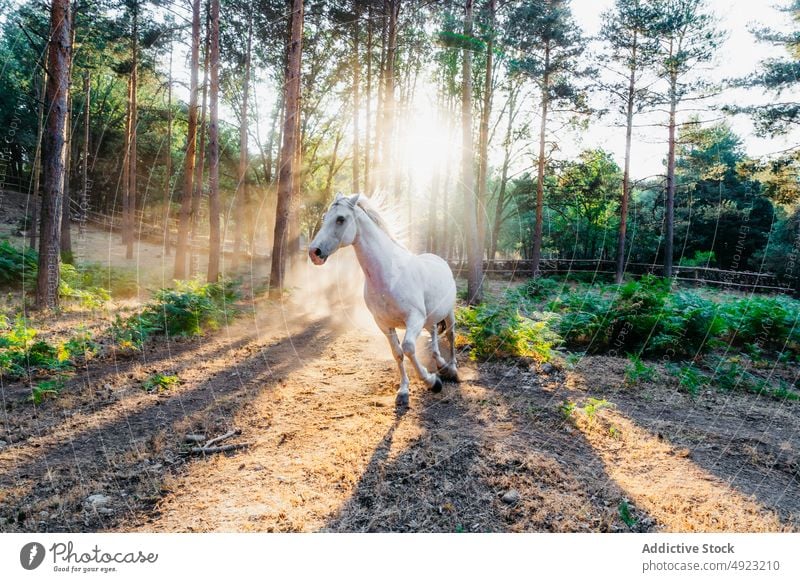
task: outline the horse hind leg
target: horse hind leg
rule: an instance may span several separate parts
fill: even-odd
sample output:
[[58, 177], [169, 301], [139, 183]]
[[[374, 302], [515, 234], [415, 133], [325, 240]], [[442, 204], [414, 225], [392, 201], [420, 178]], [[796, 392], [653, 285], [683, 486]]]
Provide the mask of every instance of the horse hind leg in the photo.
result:
[[443, 321], [438, 324], [433, 325], [430, 329], [431, 341], [431, 347], [432, 355], [437, 367], [437, 373], [443, 380], [453, 381], [457, 380], [457, 375], [454, 368], [450, 366], [446, 360], [441, 355], [439, 339], [438, 334], [442, 332], [446, 327], [446, 323]]
[[422, 330], [424, 322], [415, 320], [406, 323], [406, 332], [402, 344], [403, 353], [411, 360], [419, 378], [434, 392], [440, 392], [443, 385], [441, 379], [435, 374], [430, 373], [420, 362], [416, 354], [416, 342]]
[[444, 379], [455, 382], [459, 382], [456, 360], [455, 345], [455, 316], [452, 310], [443, 322], [449, 350], [449, 358], [445, 365], [440, 367], [438, 372]]

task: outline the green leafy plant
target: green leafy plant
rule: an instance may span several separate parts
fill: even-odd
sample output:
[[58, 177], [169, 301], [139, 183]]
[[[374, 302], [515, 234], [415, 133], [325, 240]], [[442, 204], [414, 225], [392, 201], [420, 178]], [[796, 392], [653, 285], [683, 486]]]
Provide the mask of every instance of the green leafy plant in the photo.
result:
[[139, 347], [152, 335], [180, 336], [188, 336], [201, 335], [204, 331], [217, 329], [229, 318], [235, 315], [234, 303], [239, 298], [236, 288], [231, 282], [211, 283], [204, 284], [196, 281], [179, 282], [175, 289], [161, 289], [155, 295], [153, 301], [149, 303], [138, 313], [126, 318], [118, 316], [112, 326], [112, 334], [117, 342], [123, 347]]
[[55, 397], [60, 393], [64, 386], [63, 378], [59, 376], [58, 378], [46, 380], [38, 382], [32, 387], [30, 399], [35, 405], [41, 404], [47, 397]]
[[167, 375], [159, 373], [155, 373], [148, 377], [143, 383], [143, 388], [149, 392], [161, 392], [166, 391], [180, 383], [178, 376], [172, 375]]
[[14, 246], [7, 240], [2, 240], [0, 243], [0, 284], [9, 285], [16, 285], [23, 282], [23, 277], [26, 282], [34, 282], [36, 278], [37, 270], [38, 255], [35, 250], [26, 247], [18, 248]]
[[679, 266], [694, 267], [712, 267], [716, 262], [716, 255], [714, 251], [695, 251], [694, 256], [690, 258], [688, 257], [681, 257], [679, 261]]
[[657, 373], [655, 367], [646, 365], [641, 359], [641, 357], [635, 354], [630, 354], [628, 357], [629, 362], [625, 369], [624, 377], [626, 385], [636, 385], [642, 382], [651, 382], [656, 379]]
[[510, 303], [485, 303], [477, 306], [461, 308], [456, 313], [458, 325], [465, 333], [466, 340], [470, 347], [470, 356], [477, 359], [524, 357], [543, 362], [552, 359], [552, 348], [560, 342], [559, 335], [551, 330], [547, 319], [536, 320], [522, 313], [517, 305]]
[[37, 339], [38, 331], [28, 325], [24, 318], [18, 317], [12, 327], [4, 318], [0, 323], [0, 373], [13, 378], [18, 378], [32, 374], [38, 370], [47, 371], [63, 370], [70, 365], [66, 358], [59, 358], [59, 352], [58, 348], [43, 340]]
[[638, 519], [634, 518], [630, 510], [630, 507], [626, 499], [621, 499], [618, 505], [618, 512], [621, 520], [625, 523], [628, 528], [633, 529], [638, 525]]
[[677, 366], [673, 365], [668, 368], [678, 379], [678, 386], [693, 396], [697, 396], [701, 388], [708, 384], [708, 378], [691, 365]]

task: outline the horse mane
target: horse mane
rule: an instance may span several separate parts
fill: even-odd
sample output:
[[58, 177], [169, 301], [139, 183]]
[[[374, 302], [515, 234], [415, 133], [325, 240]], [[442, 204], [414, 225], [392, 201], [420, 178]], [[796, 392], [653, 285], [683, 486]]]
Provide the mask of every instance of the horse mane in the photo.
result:
[[[378, 193], [376, 197], [370, 198], [364, 195], [359, 195], [356, 205], [361, 208], [374, 224], [381, 230], [395, 243], [399, 246], [405, 249], [406, 247], [396, 235], [391, 226], [389, 221], [386, 220], [383, 215], [386, 210], [386, 197]], [[388, 212], [391, 214], [391, 208]]]

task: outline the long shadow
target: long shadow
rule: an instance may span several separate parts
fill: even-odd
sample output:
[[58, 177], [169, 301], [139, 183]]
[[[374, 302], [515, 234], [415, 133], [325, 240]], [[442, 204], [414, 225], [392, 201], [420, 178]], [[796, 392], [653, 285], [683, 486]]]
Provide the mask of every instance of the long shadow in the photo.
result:
[[[693, 463], [747, 497], [752, 498], [765, 508], [774, 511], [785, 525], [796, 529], [800, 528], [800, 434], [797, 429], [797, 416], [800, 412], [800, 406], [790, 401], [765, 407], [770, 401], [761, 397], [737, 393], [706, 397], [705, 403], [698, 403], [688, 408], [675, 405], [666, 393], [662, 402], [644, 402], [635, 398], [615, 397], [619, 410], [633, 421], [677, 449], [681, 449]], [[772, 416], [763, 413], [771, 410]]]
[[565, 434], [557, 411], [545, 406], [548, 395], [530, 399], [537, 417], [526, 416], [530, 410], [515, 410], [509, 405], [519, 403], [507, 393], [518, 388], [502, 385], [497, 376], [480, 374], [469, 386], [448, 384], [441, 395], [412, 391], [412, 404], [408, 414], [393, 425], [373, 452], [371, 459], [352, 495], [324, 527], [324, 531], [463, 532], [548, 531], [629, 531], [616, 515], [619, 496], [610, 499], [605, 488], [595, 484], [612, 482], [591, 447], [578, 433]]
[[[294, 344], [302, 345], [306, 353], [318, 353], [335, 338], [337, 333], [325, 318], [311, 324], [303, 332], [286, 337], [262, 349], [256, 349], [243, 361], [234, 363], [196, 386], [152, 398], [146, 405], [71, 436], [68, 440], [37, 448], [29, 460], [17, 463], [12, 474], [2, 475], [2, 481], [17, 480], [1, 484], [9, 489], [16, 484], [13, 496], [6, 496], [0, 506], [0, 529], [12, 531], [95, 531], [112, 527], [124, 517], [131, 517], [156, 505], [163, 494], [162, 485], [164, 472], [180, 470], [186, 459], [181, 453], [182, 428], [188, 423], [195, 425], [229, 426], [236, 412], [254, 399], [259, 392], [266, 390], [305, 363], [294, 354]], [[99, 491], [111, 496], [114, 500], [108, 507], [87, 506], [86, 497]], [[230, 372], [247, 369], [251, 374], [245, 379]], [[42, 511], [49, 515], [40, 520]]]

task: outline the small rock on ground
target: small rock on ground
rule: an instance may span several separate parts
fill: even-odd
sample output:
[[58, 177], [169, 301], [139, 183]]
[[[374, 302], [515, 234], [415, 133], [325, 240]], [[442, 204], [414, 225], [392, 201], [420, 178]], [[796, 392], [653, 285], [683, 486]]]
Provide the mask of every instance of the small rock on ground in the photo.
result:
[[511, 489], [503, 494], [501, 499], [505, 503], [511, 505], [516, 504], [520, 499], [520, 495], [518, 491], [514, 489]]

